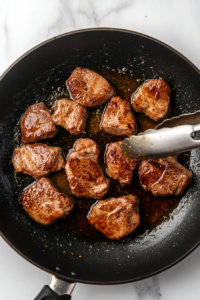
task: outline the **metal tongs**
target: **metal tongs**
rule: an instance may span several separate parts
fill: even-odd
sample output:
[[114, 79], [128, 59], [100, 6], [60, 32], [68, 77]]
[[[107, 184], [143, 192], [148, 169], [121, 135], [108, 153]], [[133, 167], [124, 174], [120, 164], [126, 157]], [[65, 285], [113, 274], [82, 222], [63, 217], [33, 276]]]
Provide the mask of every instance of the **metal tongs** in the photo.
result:
[[171, 119], [167, 119], [157, 126], [156, 129], [151, 129], [141, 133], [136, 136], [131, 136], [130, 138], [126, 138], [122, 144], [121, 143], [121, 148], [125, 156], [138, 160], [164, 158], [170, 156], [176, 156], [183, 152], [188, 151], [200, 147], [200, 140], [194, 140], [191, 136], [192, 132], [200, 131], [200, 111], [190, 114], [185, 114]]

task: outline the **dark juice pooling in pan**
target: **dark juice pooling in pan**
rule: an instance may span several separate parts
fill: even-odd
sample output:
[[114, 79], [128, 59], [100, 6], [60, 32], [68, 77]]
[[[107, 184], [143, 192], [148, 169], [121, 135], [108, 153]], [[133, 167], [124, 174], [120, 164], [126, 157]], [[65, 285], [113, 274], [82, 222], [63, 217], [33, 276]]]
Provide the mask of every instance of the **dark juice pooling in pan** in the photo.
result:
[[[121, 187], [118, 181], [111, 179], [109, 192], [104, 196], [104, 200], [110, 197], [116, 197], [131, 193], [135, 194], [139, 199], [139, 205], [141, 224], [137, 230], [138, 234], [153, 228], [166, 219], [179, 202], [182, 197], [155, 197], [149, 192], [144, 191], [140, 185], [136, 168], [133, 178], [132, 186]], [[69, 233], [85, 237], [101, 239], [105, 239], [102, 233], [91, 226], [87, 220], [87, 215], [91, 207], [96, 201], [91, 199], [83, 199], [75, 197], [71, 194], [70, 188], [66, 178], [65, 169], [58, 172], [52, 173], [48, 176], [55, 184], [60, 192], [62, 192], [74, 198], [76, 203], [74, 210], [64, 219], [57, 221], [53, 226], [58, 226]], [[86, 134], [82, 134], [77, 137], [72, 135], [67, 131], [60, 127], [57, 135], [53, 138], [48, 140], [40, 141], [49, 145], [62, 147], [65, 157], [67, 157], [69, 150], [73, 148], [74, 143], [81, 138], [90, 138], [97, 142], [100, 148], [100, 155], [99, 162], [105, 173], [106, 170], [105, 157], [106, 146], [110, 143], [123, 140], [124, 137], [113, 136], [104, 132], [100, 127], [102, 115], [106, 104], [88, 111], [89, 113], [86, 130]], [[100, 75], [104, 76], [115, 89], [117, 95], [130, 102], [132, 93], [144, 82], [145, 78], [134, 74], [127, 70], [124, 72], [121, 70], [114, 70], [103, 68], [96, 70]], [[46, 94], [44, 101], [49, 108], [53, 110], [56, 100], [69, 97], [65, 82], [66, 78]], [[142, 114], [135, 113], [135, 117], [137, 122], [137, 133], [156, 127], [157, 123]], [[28, 185], [34, 181], [30, 176], [23, 174], [16, 174], [16, 179], [19, 189], [19, 193]], [[186, 167], [189, 165], [190, 155], [186, 153], [179, 157], [178, 161]], [[19, 141], [20, 131], [19, 126], [16, 129], [18, 141]]]

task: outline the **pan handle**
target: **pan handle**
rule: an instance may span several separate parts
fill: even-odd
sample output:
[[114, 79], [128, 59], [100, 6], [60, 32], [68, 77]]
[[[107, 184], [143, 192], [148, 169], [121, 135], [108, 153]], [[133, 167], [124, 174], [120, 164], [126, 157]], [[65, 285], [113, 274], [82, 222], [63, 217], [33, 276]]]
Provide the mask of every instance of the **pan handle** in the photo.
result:
[[34, 300], [70, 300], [71, 298], [71, 294], [76, 284], [77, 283], [72, 283], [56, 278], [58, 277], [52, 276], [51, 277], [49, 282], [49, 286], [47, 285], [45, 285], [38, 295]]

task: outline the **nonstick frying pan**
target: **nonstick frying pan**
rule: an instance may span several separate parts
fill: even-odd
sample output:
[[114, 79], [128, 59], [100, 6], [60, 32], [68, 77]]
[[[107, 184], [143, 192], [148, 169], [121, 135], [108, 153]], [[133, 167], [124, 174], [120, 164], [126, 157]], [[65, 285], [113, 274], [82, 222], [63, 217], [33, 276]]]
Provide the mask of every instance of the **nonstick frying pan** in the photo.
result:
[[[0, 99], [1, 103], [0, 116], [0, 229], [1, 235], [10, 246], [31, 263], [65, 281], [92, 284], [115, 284], [126, 283], [147, 278], [169, 268], [181, 260], [199, 245], [200, 239], [200, 200], [200, 166], [199, 162], [200, 154], [199, 149], [192, 151], [190, 159], [190, 168], [194, 174], [194, 179], [188, 190], [172, 213], [169, 219], [159, 225], [151, 231], [146, 231], [141, 235], [136, 233], [119, 241], [98, 242], [72, 235], [68, 235], [55, 224], [47, 228], [43, 227], [30, 219], [19, 203], [13, 167], [11, 162], [14, 146], [14, 129], [20, 117], [29, 106], [37, 101], [42, 101], [44, 90], [50, 89], [52, 85], [60, 78], [68, 78], [72, 70], [78, 66], [93, 69], [108, 63], [110, 67], [119, 68], [132, 66], [135, 73], [142, 74], [148, 79], [162, 77], [169, 83], [172, 89], [172, 108], [170, 118], [174, 114], [190, 113], [200, 109], [200, 72], [194, 65], [178, 52], [164, 43], [142, 34], [127, 30], [107, 28], [94, 28], [70, 32], [53, 38], [35, 47], [21, 57], [1, 76], [0, 85]], [[46, 287], [37, 299], [44, 299], [46, 292], [51, 294], [46, 299], [60, 299]], [[62, 247], [58, 247], [58, 240]], [[62, 253], [64, 248], [67, 253]]]

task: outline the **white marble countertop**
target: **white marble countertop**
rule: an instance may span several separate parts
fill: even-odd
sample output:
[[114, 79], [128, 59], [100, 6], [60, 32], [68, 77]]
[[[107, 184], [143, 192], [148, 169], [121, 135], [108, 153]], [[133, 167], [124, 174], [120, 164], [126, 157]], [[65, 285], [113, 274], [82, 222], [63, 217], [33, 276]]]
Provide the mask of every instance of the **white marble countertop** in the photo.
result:
[[[116, 27], [129, 29], [147, 34], [161, 40], [175, 48], [191, 60], [200, 69], [200, 37], [199, 33], [200, 23], [200, 2], [193, 0], [161, 0], [145, 0], [141, 1], [137, 0], [90, 0], [75, 0], [71, 1], [65, 0], [17, 0], [0, 0], [0, 75], [16, 59], [26, 51], [37, 44], [53, 36], [76, 29], [99, 26], [104, 27]], [[200, 249], [198, 248], [188, 257], [174, 267], [157, 276], [140, 282], [115, 286], [91, 286], [78, 284], [73, 294], [73, 300], [84, 299], [98, 300], [102, 298], [106, 300], [112, 298], [119, 300], [126, 298], [128, 300], [149, 300], [153, 299], [170, 300], [199, 299], [200, 291]], [[33, 299], [44, 285], [48, 282], [49, 275], [30, 264], [18, 255], [0, 238], [0, 300], [18, 299], [23, 300]]]

